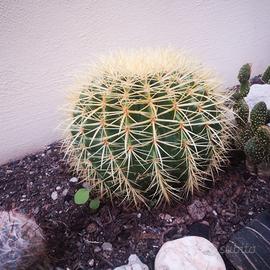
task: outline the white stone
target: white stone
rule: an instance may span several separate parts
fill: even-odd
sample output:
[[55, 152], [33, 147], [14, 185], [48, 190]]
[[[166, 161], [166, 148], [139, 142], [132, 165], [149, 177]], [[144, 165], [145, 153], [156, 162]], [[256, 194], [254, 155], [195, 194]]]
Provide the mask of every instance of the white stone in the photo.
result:
[[167, 222], [172, 222], [172, 216], [168, 214], [161, 213], [160, 215], [159, 213], [159, 218], [166, 221]]
[[112, 252], [113, 248], [111, 243], [107, 242], [104, 242], [102, 245], [103, 252], [104, 251]]
[[264, 101], [266, 104], [268, 109], [269, 107], [270, 109], [270, 84], [262, 84], [264, 85], [259, 84], [255, 84], [250, 87], [250, 90], [248, 95], [245, 99], [251, 110], [255, 104], [261, 101]]
[[98, 246], [97, 245], [94, 249], [94, 252], [97, 253], [101, 251], [101, 248]]
[[115, 268], [114, 270], [149, 270], [148, 266], [142, 263], [136, 254], [131, 254], [128, 260], [128, 264], [127, 265], [123, 265]]
[[91, 188], [91, 187], [90, 183], [86, 182], [85, 181], [82, 185], [83, 187], [90, 190]]
[[62, 193], [63, 196], [66, 196], [68, 193], [68, 189], [64, 189]]
[[88, 261], [88, 265], [91, 267], [93, 267], [95, 262], [94, 259], [91, 259]]
[[155, 270], [219, 270], [226, 270], [226, 268], [222, 258], [213, 244], [206, 239], [201, 237], [193, 236], [188, 236], [183, 238], [167, 242], [162, 246], [157, 255], [155, 261]]
[[69, 182], [74, 183], [78, 182], [78, 178], [74, 177], [72, 177], [69, 181]]
[[52, 191], [51, 197], [54, 201], [55, 200], [58, 198], [58, 194], [55, 190], [53, 193]]

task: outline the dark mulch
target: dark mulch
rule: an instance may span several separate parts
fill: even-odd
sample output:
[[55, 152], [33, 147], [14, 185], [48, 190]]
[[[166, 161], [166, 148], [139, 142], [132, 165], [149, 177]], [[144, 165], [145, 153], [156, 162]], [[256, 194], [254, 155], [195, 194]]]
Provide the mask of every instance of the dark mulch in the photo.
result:
[[[188, 215], [187, 206], [198, 200], [201, 207], [200, 214], [206, 215], [202, 218], [204, 224], [209, 225], [210, 231], [210, 240], [222, 251], [225, 244], [232, 233], [242, 227], [257, 214], [270, 207], [270, 190], [269, 179], [260, 179], [247, 173], [243, 163], [237, 160], [238, 154], [232, 159], [235, 163], [217, 177], [215, 186], [208, 190], [196, 195], [185, 202], [149, 211], [145, 208], [138, 210], [130, 208], [124, 205], [114, 207], [110, 201], [103, 201], [101, 207], [95, 214], [86, 206], [79, 207], [73, 203], [73, 194], [80, 184], [70, 182], [71, 175], [60, 151], [60, 145], [57, 143], [47, 147], [44, 151], [37, 154], [28, 156], [21, 160], [9, 163], [0, 167], [0, 210], [17, 209], [25, 213], [31, 214], [44, 231], [47, 242], [48, 254], [54, 267], [61, 269], [109, 269], [125, 263], [130, 254], [136, 253], [152, 270], [155, 256], [160, 247], [165, 241], [178, 238], [188, 234], [190, 229], [190, 225], [197, 221], [195, 217]], [[104, 242], [110, 242], [114, 250], [105, 252], [101, 247]], [[52, 191], [57, 191], [58, 198], [54, 201], [51, 197]]]

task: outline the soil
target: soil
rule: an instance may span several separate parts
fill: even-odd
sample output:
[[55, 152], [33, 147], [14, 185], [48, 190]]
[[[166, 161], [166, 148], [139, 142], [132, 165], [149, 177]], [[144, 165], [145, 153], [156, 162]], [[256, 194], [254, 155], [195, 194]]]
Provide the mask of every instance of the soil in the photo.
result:
[[[234, 153], [230, 166], [223, 172], [216, 176], [215, 183], [211, 188], [193, 196], [187, 200], [170, 206], [166, 205], [150, 210], [146, 208], [134, 209], [124, 204], [119, 205], [108, 200], [103, 200], [100, 207], [96, 212], [92, 212], [87, 205], [83, 206], [74, 205], [73, 196], [76, 190], [81, 187], [81, 183], [69, 181], [74, 177], [63, 159], [63, 155], [60, 150], [60, 143], [56, 143], [47, 147], [41, 152], [4, 165], [0, 167], [0, 210], [8, 210], [15, 209], [32, 216], [43, 230], [47, 244], [47, 252], [52, 269], [90, 269], [110, 269], [126, 263], [130, 254], [136, 253], [152, 270], [155, 256], [162, 244], [166, 241], [182, 237], [189, 234], [193, 225], [200, 222], [209, 227], [209, 236], [211, 241], [221, 252], [232, 233], [240, 229], [257, 214], [270, 207], [270, 179], [261, 179], [247, 172], [243, 162], [238, 153]], [[226, 269], [234, 269], [229, 264]]]

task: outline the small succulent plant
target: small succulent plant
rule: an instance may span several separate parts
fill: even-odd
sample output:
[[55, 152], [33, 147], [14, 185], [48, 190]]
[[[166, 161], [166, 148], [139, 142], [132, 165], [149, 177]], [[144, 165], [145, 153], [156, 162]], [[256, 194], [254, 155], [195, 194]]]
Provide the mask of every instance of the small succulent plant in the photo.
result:
[[[270, 160], [270, 127], [266, 124], [270, 123], [270, 112], [267, 108], [266, 104], [262, 101], [257, 103], [250, 112], [249, 107], [244, 98], [248, 95], [249, 91], [249, 81], [251, 73], [251, 68], [250, 64], [246, 64], [241, 67], [238, 77], [240, 83], [240, 87], [233, 96], [234, 98], [234, 109], [236, 113], [236, 121], [238, 125], [239, 132], [237, 138], [237, 143], [240, 149], [244, 150], [248, 161], [252, 163], [255, 167], [255, 171], [257, 166], [263, 163], [269, 164]], [[267, 79], [270, 74], [270, 68], [268, 67], [263, 76], [263, 80], [267, 80]]]
[[219, 84], [200, 64], [196, 64], [188, 58], [173, 50], [164, 50], [143, 50], [130, 53], [120, 53], [102, 61], [77, 91], [71, 105], [67, 139], [65, 145], [68, 158], [72, 166], [80, 177], [98, 189], [102, 196], [105, 193], [126, 199], [136, 204], [140, 202], [159, 202], [164, 200], [169, 202], [173, 199], [179, 200], [184, 193], [192, 192], [201, 188], [204, 184], [204, 180], [215, 170], [219, 170], [220, 166], [226, 159], [227, 145], [233, 131], [232, 126], [231, 115], [225, 103], [229, 98], [229, 94], [224, 91], [220, 91]]
[[45, 245], [41, 229], [40, 228], [33, 219], [29, 218], [25, 215], [18, 213], [14, 211], [6, 212], [8, 211], [1, 211], [0, 214], [0, 269], [7, 270], [24, 270], [29, 269], [29, 267], [43, 256], [45, 252]]
[[95, 210], [97, 210], [98, 209], [100, 205], [100, 201], [99, 198], [90, 199], [90, 190], [86, 188], [81, 188], [77, 190], [74, 196], [74, 202], [79, 205], [80, 205], [84, 204], [89, 203], [89, 205], [90, 209]]

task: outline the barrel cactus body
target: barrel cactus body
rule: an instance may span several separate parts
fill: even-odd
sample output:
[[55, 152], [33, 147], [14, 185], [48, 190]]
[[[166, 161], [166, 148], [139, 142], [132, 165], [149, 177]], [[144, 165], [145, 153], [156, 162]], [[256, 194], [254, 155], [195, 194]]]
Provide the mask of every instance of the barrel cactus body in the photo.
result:
[[67, 154], [72, 165], [85, 181], [98, 188], [101, 193], [107, 192], [132, 201], [136, 203], [153, 199], [159, 202], [164, 199], [168, 201], [181, 198], [183, 191], [190, 192], [197, 190], [202, 186], [207, 175], [218, 169], [226, 157], [226, 146], [232, 132], [230, 118], [224, 103], [228, 98], [228, 94], [220, 93], [216, 81], [199, 65], [194, 63], [181, 54], [172, 50], [148, 50], [129, 53], [121, 53], [114, 55], [100, 62], [86, 81], [78, 90], [72, 102], [66, 146]]

